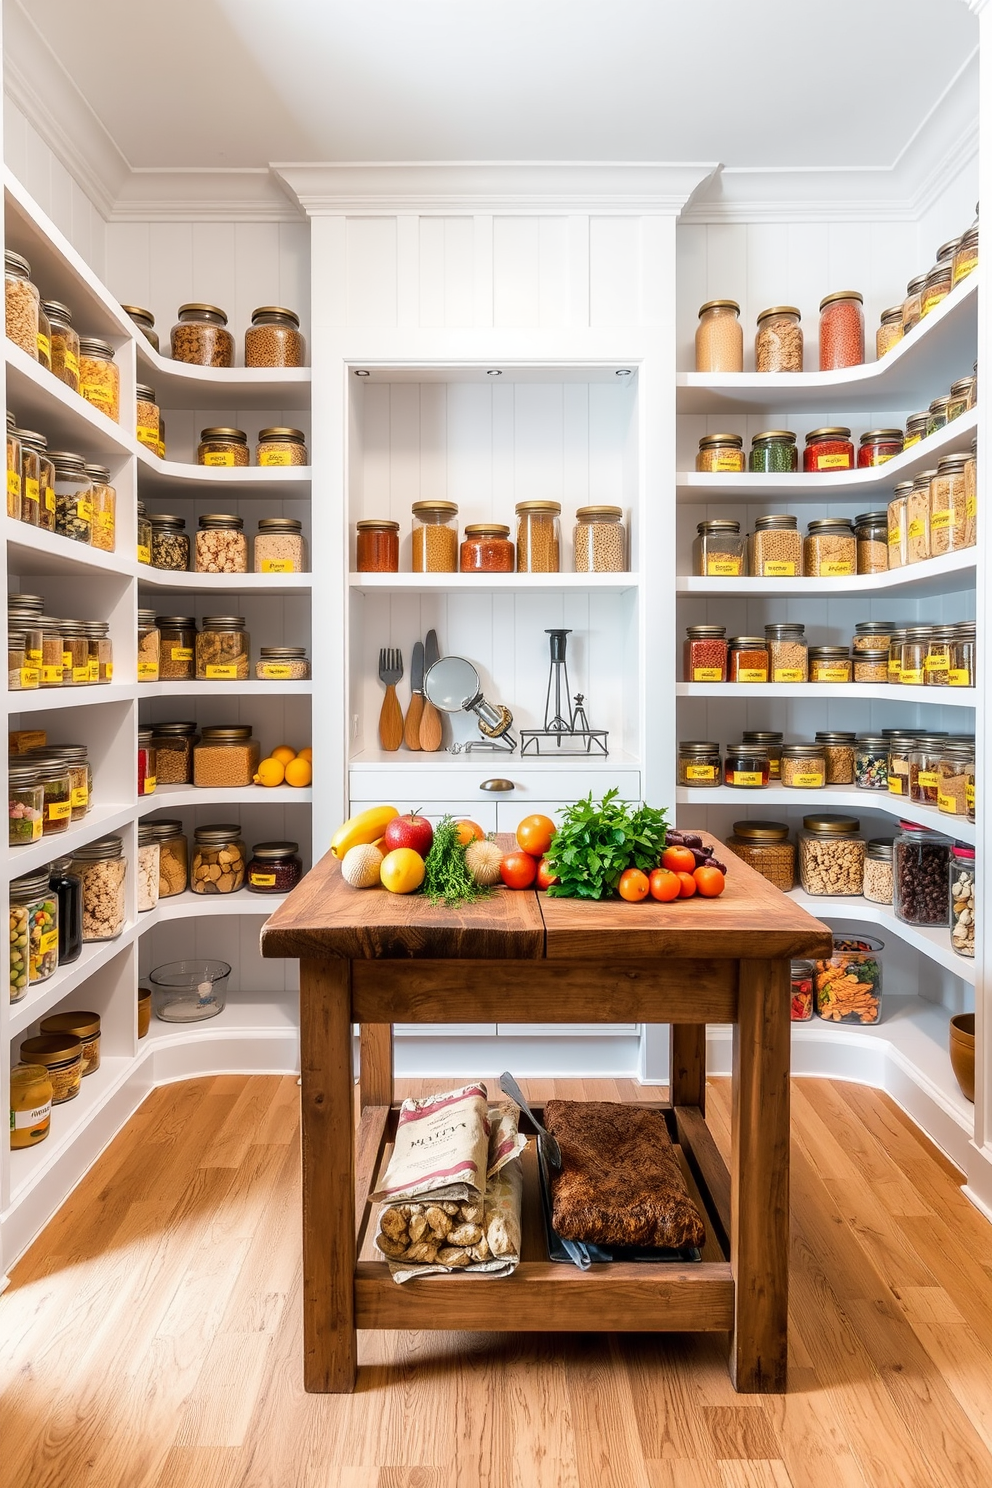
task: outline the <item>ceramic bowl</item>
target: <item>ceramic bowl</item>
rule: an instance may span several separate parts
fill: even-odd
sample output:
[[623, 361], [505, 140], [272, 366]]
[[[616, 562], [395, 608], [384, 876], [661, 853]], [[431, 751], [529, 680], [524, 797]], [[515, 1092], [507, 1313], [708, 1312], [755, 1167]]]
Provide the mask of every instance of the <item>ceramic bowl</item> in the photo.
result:
[[975, 1098], [975, 1013], [962, 1013], [951, 1018], [949, 1028], [949, 1049], [952, 1068], [962, 1092], [967, 1100], [973, 1103]]

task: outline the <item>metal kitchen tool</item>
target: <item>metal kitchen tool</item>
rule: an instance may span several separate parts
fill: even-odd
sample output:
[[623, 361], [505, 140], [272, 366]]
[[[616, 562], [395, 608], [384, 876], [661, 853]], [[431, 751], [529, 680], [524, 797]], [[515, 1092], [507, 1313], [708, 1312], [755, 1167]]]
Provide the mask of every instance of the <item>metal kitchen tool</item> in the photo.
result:
[[546, 1152], [549, 1162], [558, 1172], [562, 1167], [560, 1148], [556, 1140], [537, 1119], [529, 1107], [516, 1081], [508, 1071], [501, 1075], [499, 1082], [501, 1090], [515, 1102], [530, 1122], [539, 1140], [545, 1144]]
[[582, 693], [575, 694], [574, 705], [570, 700], [570, 687], [566, 662], [567, 636], [572, 633], [569, 629], [555, 628], [546, 630], [550, 640], [550, 666], [543, 729], [521, 730], [521, 755], [608, 755], [608, 730], [590, 729], [585, 709], [585, 697]]
[[423, 685], [425, 666], [425, 653], [423, 643], [418, 640], [414, 645], [411, 661], [411, 695], [405, 722], [403, 738], [407, 748], [416, 751], [421, 750], [420, 729], [424, 705]]
[[[426, 694], [422, 712], [419, 737], [421, 750], [427, 752], [437, 752], [443, 745], [442, 720], [434, 704]], [[438, 662], [440, 653], [435, 629], [430, 629], [427, 634], [424, 651], [424, 664], [425, 674]]]
[[398, 648], [384, 648], [379, 652], [379, 678], [385, 685], [386, 691], [380, 712], [378, 730], [381, 747], [384, 751], [393, 752], [398, 750], [403, 737], [403, 716], [396, 694], [395, 687], [403, 675], [402, 653]]
[[501, 1090], [515, 1102], [535, 1130], [538, 1160], [541, 1182], [542, 1201], [548, 1233], [554, 1236], [555, 1243], [579, 1269], [589, 1269], [593, 1258], [585, 1243], [566, 1239], [553, 1231], [551, 1215], [551, 1179], [550, 1168], [561, 1171], [561, 1153], [557, 1141], [536, 1118], [524, 1098], [517, 1083], [509, 1072], [503, 1072], [499, 1082]]
[[512, 723], [512, 715], [505, 705], [489, 703], [483, 696], [478, 673], [472, 663], [461, 657], [445, 657], [429, 669], [425, 677], [424, 689], [427, 700], [443, 713], [474, 712], [478, 718], [478, 725], [484, 740], [471, 742], [463, 746], [453, 746], [453, 752], [459, 752], [462, 747], [468, 752], [481, 749], [498, 749], [509, 752], [516, 748], [516, 740], [509, 731]]

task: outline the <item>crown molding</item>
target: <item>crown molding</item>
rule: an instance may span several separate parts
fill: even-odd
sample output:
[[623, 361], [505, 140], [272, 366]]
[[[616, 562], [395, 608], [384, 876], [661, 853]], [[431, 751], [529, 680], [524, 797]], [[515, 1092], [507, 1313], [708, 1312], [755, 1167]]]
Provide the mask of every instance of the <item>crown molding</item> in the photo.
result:
[[132, 170], [107, 216], [110, 222], [210, 221], [300, 222], [306, 218], [299, 204], [290, 199], [273, 173], [266, 168], [219, 170], [207, 168], [185, 170], [153, 169]]

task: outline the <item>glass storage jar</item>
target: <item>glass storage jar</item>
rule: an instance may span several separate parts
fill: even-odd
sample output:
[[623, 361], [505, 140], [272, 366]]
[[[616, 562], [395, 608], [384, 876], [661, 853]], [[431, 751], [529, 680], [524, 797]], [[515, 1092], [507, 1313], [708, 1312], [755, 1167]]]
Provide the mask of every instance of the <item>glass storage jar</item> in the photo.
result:
[[954, 253], [952, 265], [952, 288], [977, 267], [979, 254], [979, 230], [977, 226], [973, 226], [962, 236]]
[[873, 650], [866, 650], [855, 651], [852, 656], [853, 680], [856, 683], [887, 685], [889, 681], [889, 651], [886, 645]]
[[857, 463], [858, 468], [874, 468], [887, 462], [903, 451], [903, 433], [901, 429], [876, 429], [860, 435]]
[[779, 781], [781, 774], [781, 760], [784, 735], [781, 731], [751, 730], [742, 732], [742, 742], [748, 746], [755, 747], [763, 754], [767, 755], [769, 763], [769, 782]]
[[61, 1035], [78, 1039], [81, 1045], [81, 1077], [85, 1077], [100, 1069], [101, 1019], [99, 1014], [88, 1011], [70, 1011], [50, 1015], [41, 1020], [38, 1030], [41, 1036]]
[[8, 788], [9, 846], [13, 848], [39, 841], [43, 834], [44, 810], [44, 790], [33, 762], [12, 759], [8, 766]]
[[949, 897], [952, 949], [961, 956], [975, 958], [975, 926], [977, 911], [975, 884], [975, 849], [956, 844], [952, 850], [949, 868]]
[[[459, 552], [459, 569], [464, 573], [515, 572], [516, 564], [514, 545], [509, 537], [509, 525], [493, 523], [479, 523], [466, 526]], [[586, 559], [591, 555], [591, 545], [587, 538], [584, 549]], [[576, 541], [576, 569], [579, 570], [578, 535]], [[576, 535], [581, 530], [576, 526]]]
[[808, 522], [803, 552], [803, 570], [806, 577], [849, 577], [857, 572], [856, 540], [850, 520], [842, 518], [822, 518]]
[[916, 475], [907, 500], [907, 563], [912, 564], [930, 557], [930, 528], [929, 523], [930, 501], [930, 483], [936, 475], [936, 470], [928, 470]]
[[194, 747], [200, 738], [195, 721], [160, 722], [153, 727], [152, 744], [156, 752], [156, 774], [161, 785], [189, 785], [193, 783], [193, 759]]
[[299, 844], [291, 841], [277, 842], [260, 842], [253, 847], [246, 871], [247, 888], [252, 892], [278, 894], [287, 893], [299, 883], [303, 875], [303, 865], [299, 853]]
[[399, 572], [399, 523], [388, 519], [361, 519], [356, 524], [357, 535], [356, 568], [359, 573]]
[[905, 335], [919, 323], [921, 316], [922, 293], [926, 282], [926, 274], [921, 274], [912, 278], [907, 285], [907, 294], [902, 307], [903, 329]]
[[244, 344], [245, 367], [277, 368], [284, 367], [296, 368], [305, 366], [306, 350], [305, 339], [300, 330], [300, 317], [290, 309], [274, 306], [260, 306], [251, 313], [251, 326], [245, 331]]
[[910, 755], [918, 736], [887, 733], [889, 754], [888, 763], [888, 777], [887, 784], [889, 794], [908, 799], [910, 794]]
[[763, 474], [796, 472], [800, 466], [795, 433], [787, 430], [769, 430], [753, 436], [751, 449], [749, 453], [749, 472]]
[[746, 459], [743, 449], [743, 436], [731, 433], [715, 433], [706, 435], [700, 438], [695, 463], [696, 471], [716, 473], [744, 473], [746, 466]]
[[39, 291], [32, 281], [30, 264], [23, 256], [10, 250], [4, 252], [5, 268], [5, 327], [7, 337], [13, 341], [33, 360], [37, 361], [40, 299]]
[[186, 891], [188, 883], [188, 845], [180, 820], [162, 819], [151, 823], [159, 845], [159, 899], [171, 897]]
[[948, 411], [950, 400], [949, 396], [942, 396], [933, 400], [930, 405], [927, 416], [926, 437], [929, 437], [943, 429], [948, 424]]
[[730, 638], [728, 642], [728, 681], [742, 683], [767, 683], [769, 676], [769, 656], [766, 642], [764, 637], [739, 636]]
[[852, 679], [852, 662], [847, 648], [843, 646], [818, 646], [809, 648], [809, 682], [814, 683], [849, 683]]
[[300, 429], [279, 426], [260, 429], [255, 453], [256, 463], [261, 467], [304, 467], [308, 465], [309, 459], [305, 436]]
[[698, 312], [699, 322], [695, 335], [695, 368], [697, 372], [725, 373], [741, 372], [743, 368], [743, 332], [739, 321], [740, 307], [737, 302], [727, 299], [717, 299], [703, 303]]
[[160, 412], [154, 390], [148, 385], [136, 384], [136, 438], [157, 456], [159, 440]]
[[58, 926], [58, 961], [60, 967], [74, 962], [80, 956], [82, 945], [82, 889], [80, 877], [70, 871], [71, 858], [67, 857], [52, 862], [49, 866], [49, 877], [50, 887], [57, 900]]
[[937, 263], [927, 275], [921, 297], [921, 318], [925, 317], [940, 304], [950, 291], [953, 271], [952, 263]]
[[922, 412], [910, 416], [907, 421], [903, 445], [904, 452], [922, 441], [927, 435], [927, 426], [929, 418], [929, 412]]
[[311, 673], [310, 664], [304, 647], [260, 647], [260, 658], [254, 667], [257, 680], [309, 680]]
[[852, 643], [852, 649], [855, 653], [862, 652], [871, 652], [888, 647], [892, 634], [897, 628], [892, 622], [882, 621], [856, 622]]
[[199, 573], [246, 573], [248, 569], [248, 553], [243, 519], [240, 515], [211, 513], [199, 516], [195, 543], [195, 571]]
[[719, 743], [710, 741], [680, 741], [678, 752], [678, 785], [694, 788], [711, 788], [721, 786], [721, 759]]
[[745, 569], [745, 556], [746, 538], [741, 536], [741, 522], [725, 519], [716, 519], [697, 523], [697, 536], [693, 542], [693, 571], [697, 576], [716, 577], [743, 576]]
[[857, 515], [854, 523], [858, 574], [872, 574], [888, 571], [888, 514], [887, 509]]
[[63, 620], [61, 626], [63, 641], [63, 686], [89, 685], [89, 655], [88, 640], [85, 635], [82, 622]]
[[910, 773], [909, 778], [909, 796], [911, 800], [938, 807], [938, 773], [940, 760], [947, 746], [947, 737], [942, 735], [923, 736], [916, 737], [909, 754]]
[[733, 746], [728, 745], [724, 757], [724, 784], [729, 787], [749, 789], [765, 788], [769, 783], [770, 775], [768, 753], [757, 746], [742, 742]]
[[143, 503], [139, 501], [137, 505], [137, 562], [147, 564], [151, 564], [151, 525]]
[[26, 665], [25, 642], [25, 634], [8, 628], [8, 690], [12, 691], [29, 690], [40, 684], [40, 673]]
[[803, 827], [798, 836], [800, 879], [803, 891], [815, 896], [847, 896], [860, 895], [863, 881], [864, 843], [858, 818], [831, 812], [821, 812], [803, 817]]
[[967, 376], [956, 380], [951, 384], [948, 401], [947, 412], [948, 423], [952, 422], [973, 407], [973, 391], [975, 383], [975, 377]]
[[865, 860], [862, 892], [865, 899], [874, 903], [891, 904], [893, 893], [893, 870], [892, 865], [893, 837], [882, 837], [868, 840], [865, 847]]
[[573, 530], [574, 570], [581, 573], [624, 572], [627, 568], [627, 545], [622, 508], [608, 505], [580, 507], [576, 512], [576, 522]]
[[82, 397], [115, 423], [120, 423], [120, 371], [114, 359], [114, 348], [107, 342], [99, 338], [81, 337], [79, 343], [80, 377], [79, 391]]
[[208, 304], [192, 302], [179, 306], [177, 323], [171, 330], [172, 359], [188, 364], [224, 368], [234, 366], [234, 338], [227, 329], [228, 318], [222, 309]]
[[236, 892], [244, 886], [247, 855], [245, 844], [242, 839], [240, 826], [231, 824], [220, 824], [195, 828], [190, 887], [195, 894], [223, 894]]
[[748, 540], [748, 570], [752, 577], [797, 577], [802, 575], [802, 537], [798, 530], [797, 517], [786, 514], [772, 514], [755, 518], [753, 531]]
[[725, 682], [727, 678], [727, 651], [726, 630], [725, 626], [709, 625], [688, 626], [683, 646], [683, 679], [687, 682]]
[[800, 623], [786, 622], [765, 625], [765, 638], [769, 655], [769, 680], [778, 683], [799, 683], [808, 681], [808, 649], [804, 626]]
[[138, 609], [138, 647], [137, 674], [139, 682], [157, 682], [159, 678], [161, 653], [161, 637], [158, 629], [154, 610], [146, 609]]
[[832, 958], [814, 961], [816, 1016], [828, 1021], [854, 1023], [865, 1025], [877, 1023], [880, 1019], [882, 984], [881, 954], [885, 943], [872, 937], [842, 937], [834, 936]]
[[10, 1146], [12, 1150], [21, 1150], [33, 1147], [48, 1136], [50, 1131], [53, 1088], [47, 1069], [43, 1065], [18, 1062], [10, 1071]]
[[232, 616], [205, 616], [195, 642], [196, 660], [196, 680], [215, 680], [234, 681], [247, 680], [250, 674], [249, 663], [250, 638], [246, 630], [244, 617]]
[[157, 785], [157, 756], [153, 741], [153, 731], [150, 726], [138, 729], [137, 762], [137, 791], [139, 798], [155, 792]]
[[946, 242], [939, 247], [936, 254], [935, 265], [952, 265], [954, 254], [961, 241], [960, 235]]
[[965, 452], [944, 455], [939, 461], [936, 473], [930, 483], [929, 496], [930, 505], [929, 516], [930, 546], [931, 556], [938, 556], [949, 551], [957, 551], [969, 545], [970, 526], [967, 514], [966, 467], [970, 456]]
[[953, 627], [954, 633], [951, 641], [950, 662], [948, 674], [948, 685], [958, 687], [973, 687], [975, 683], [975, 644], [976, 628], [974, 623], [963, 622]]
[[769, 372], [803, 372], [803, 335], [800, 324], [801, 316], [798, 308], [791, 306], [773, 306], [760, 313], [757, 318], [757, 329], [755, 343], [755, 370], [760, 373]]
[[71, 821], [71, 791], [68, 764], [53, 754], [38, 754], [35, 759], [38, 778], [43, 787], [44, 801], [43, 836], [60, 835], [68, 831]]
[[906, 686], [923, 686], [925, 681], [925, 666], [931, 630], [929, 626], [911, 626], [902, 631], [898, 684]]
[[[560, 571], [560, 502], [538, 500], [516, 503], [517, 572], [556, 573]], [[417, 564], [417, 528], [413, 532], [414, 546], [414, 571], [423, 571]]]
[[819, 342], [819, 367], [821, 371], [837, 370], [861, 364], [865, 361], [865, 333], [862, 295], [858, 291], [847, 290], [827, 295], [820, 303]]
[[79, 1094], [82, 1072], [82, 1045], [80, 1040], [72, 1035], [61, 1033], [34, 1036], [21, 1041], [20, 1056], [23, 1062], [44, 1067], [48, 1075], [52, 1091], [52, 1104], [61, 1104], [72, 1100]]
[[55, 474], [45, 438], [34, 431], [18, 429], [22, 456], [21, 521], [54, 533], [56, 518]]
[[54, 471], [54, 485], [56, 505], [55, 529], [58, 534], [86, 544], [91, 544], [93, 523], [92, 486], [81, 455], [65, 451], [52, 451], [50, 456]]
[[782, 746], [781, 783], [783, 787], [802, 789], [818, 789], [825, 786], [826, 764], [822, 748], [814, 743], [801, 743]]
[[150, 1027], [151, 1015], [151, 990], [139, 987], [137, 1001], [137, 1035], [139, 1040], [147, 1036]]
[[[419, 501], [412, 505], [413, 525], [411, 542], [412, 571], [416, 573], [452, 573], [458, 570], [458, 554], [457, 505], [451, 501]], [[557, 571], [557, 518], [552, 524], [555, 535], [555, 567], [553, 571]]]
[[108, 685], [113, 679], [113, 644], [109, 634], [109, 622], [99, 621], [89, 621], [83, 623], [83, 630], [87, 640], [89, 675], [90, 684]]
[[46, 300], [42, 306], [49, 320], [51, 352], [51, 370], [57, 378], [76, 392], [80, 391], [80, 339], [72, 324], [70, 308], [58, 301]]
[[185, 530], [185, 518], [174, 514], [156, 513], [148, 515], [151, 529], [151, 566], [160, 570], [185, 572], [189, 570], [191, 551], [190, 537]]
[[885, 355], [902, 339], [904, 334], [903, 321], [903, 308], [901, 304], [882, 311], [879, 328], [876, 332], [876, 356], [879, 360]]
[[747, 820], [733, 823], [733, 834], [726, 839], [726, 848], [785, 893], [795, 887], [795, 846], [789, 839], [789, 828], [787, 824], [769, 821]]
[[955, 627], [934, 627], [929, 638], [924, 666], [924, 680], [926, 686], [949, 686], [949, 680], [951, 643], [955, 634]]
[[252, 727], [248, 725], [217, 725], [202, 728], [200, 743], [195, 745], [193, 755], [194, 786], [201, 788], [232, 788], [252, 785], [260, 758], [260, 745], [252, 736]]
[[6, 511], [9, 518], [19, 521], [21, 514], [21, 448], [14, 414], [8, 411], [6, 417], [6, 452], [7, 498]]
[[887, 791], [888, 779], [888, 737], [878, 734], [861, 734], [856, 737], [855, 748], [855, 785], [858, 789]]
[[165, 681], [194, 680], [195, 674], [196, 617], [187, 615], [161, 615], [155, 619], [160, 633], [160, 648], [159, 679]]
[[305, 541], [302, 534], [302, 522], [295, 518], [260, 518], [253, 546], [253, 570], [257, 573], [304, 573], [308, 568]]
[[42, 638], [42, 653], [41, 688], [62, 687], [64, 678], [62, 622], [54, 617], [42, 616], [39, 621]]
[[814, 962], [806, 960], [792, 960], [790, 964], [790, 1021], [809, 1021], [812, 1017], [814, 994]]
[[806, 442], [803, 457], [803, 470], [808, 473], [819, 473], [853, 469], [855, 465], [855, 455], [850, 429], [843, 426], [826, 426], [809, 432], [806, 436]]
[[139, 913], [149, 912], [157, 906], [159, 898], [160, 860], [160, 845], [154, 828], [151, 824], [142, 822], [138, 828], [137, 869], [137, 905]]
[[83, 922], [83, 942], [87, 943], [115, 939], [121, 934], [125, 923], [125, 889], [127, 865], [120, 836], [110, 835], [76, 849], [69, 870], [80, 877], [82, 884]]
[[250, 458], [247, 436], [243, 430], [226, 426], [211, 426], [202, 429], [197, 449], [197, 464], [207, 467], [249, 467]]
[[893, 906], [898, 919], [907, 924], [948, 927], [949, 923], [949, 870], [953, 838], [912, 823], [902, 821], [894, 838], [893, 857], [894, 883]]
[[887, 524], [888, 568], [893, 569], [905, 566], [908, 561], [908, 497], [912, 491], [913, 481], [899, 482], [895, 487], [887, 508]]
[[93, 802], [93, 781], [92, 768], [89, 761], [87, 746], [67, 745], [65, 746], [47, 746], [49, 756], [63, 762], [68, 772], [71, 810], [70, 821], [75, 822], [82, 821], [92, 808]]
[[974, 799], [975, 747], [973, 742], [953, 742], [949, 740], [941, 748], [937, 762], [937, 806], [940, 813], [963, 820], [969, 820], [969, 806], [973, 811]]
[[131, 305], [122, 305], [122, 309], [135, 324], [155, 351], [159, 350], [159, 337], [154, 328], [155, 322], [153, 313], [145, 308]]
[[92, 525], [91, 543], [93, 547], [106, 552], [114, 552], [116, 544], [116, 491], [110, 480], [109, 467], [86, 461], [84, 468], [91, 485]]
[[10, 1002], [19, 1002], [25, 995], [29, 986], [46, 980], [54, 974], [58, 965], [58, 905], [50, 887], [48, 868], [44, 867], [11, 881], [9, 895], [10, 977]]

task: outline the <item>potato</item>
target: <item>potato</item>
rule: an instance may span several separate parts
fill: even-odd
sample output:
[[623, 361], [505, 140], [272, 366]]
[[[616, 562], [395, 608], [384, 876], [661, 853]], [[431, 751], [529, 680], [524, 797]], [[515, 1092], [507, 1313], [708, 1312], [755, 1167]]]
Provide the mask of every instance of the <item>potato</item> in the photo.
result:
[[449, 1244], [461, 1247], [467, 1247], [478, 1243], [482, 1239], [483, 1231], [479, 1225], [463, 1223], [450, 1231], [448, 1238]]
[[452, 1226], [450, 1218], [440, 1206], [434, 1205], [427, 1208], [425, 1212], [426, 1221], [435, 1235], [442, 1238], [447, 1236]]
[[505, 1221], [502, 1215], [497, 1214], [490, 1219], [487, 1234], [488, 1244], [494, 1256], [498, 1257], [513, 1254], [513, 1247], [508, 1234]]
[[408, 1226], [410, 1242], [415, 1242], [421, 1239], [429, 1227], [426, 1218], [423, 1213], [411, 1214]]
[[492, 1258], [489, 1246], [484, 1236], [479, 1242], [469, 1247], [469, 1252], [473, 1261], [481, 1263], [489, 1260]]
[[437, 1253], [438, 1262], [448, 1267], [457, 1268], [467, 1266], [471, 1259], [467, 1250], [460, 1247], [446, 1246], [439, 1249]]
[[484, 1217], [484, 1203], [480, 1200], [463, 1202], [460, 1207], [460, 1214], [463, 1222], [476, 1225], [482, 1225]]
[[380, 1231], [392, 1240], [398, 1240], [406, 1233], [407, 1223], [401, 1211], [397, 1208], [386, 1208], [380, 1216]]

